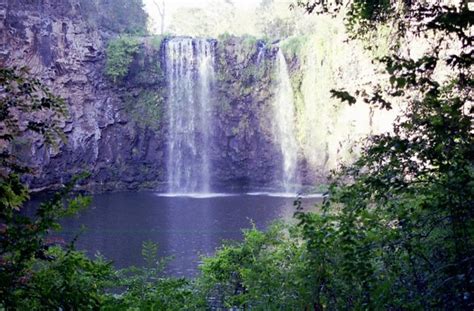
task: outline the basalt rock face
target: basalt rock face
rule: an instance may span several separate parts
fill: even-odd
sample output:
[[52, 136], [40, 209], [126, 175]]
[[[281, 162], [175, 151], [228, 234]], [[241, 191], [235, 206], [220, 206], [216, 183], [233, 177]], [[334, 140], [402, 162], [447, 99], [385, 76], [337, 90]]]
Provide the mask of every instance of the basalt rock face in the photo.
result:
[[[90, 21], [100, 19], [85, 12], [71, 0], [65, 0], [53, 5], [32, 5], [25, 1], [10, 2], [2, 30], [2, 37], [6, 42], [3, 61], [8, 66], [26, 66], [58, 95], [65, 99], [69, 107], [69, 115], [62, 127], [69, 140], [57, 148], [48, 147], [37, 137], [14, 142], [17, 154], [35, 168], [35, 174], [26, 178], [32, 189], [42, 189], [58, 186], [80, 172], [89, 171], [92, 175], [82, 186], [95, 191], [108, 191], [150, 189], [161, 191], [170, 191], [170, 155], [180, 154], [170, 151], [170, 137], [183, 134], [172, 127], [170, 103], [179, 104], [179, 98], [172, 98], [170, 69], [169, 48], [171, 39], [177, 48], [180, 40], [193, 46], [194, 51], [188, 60], [183, 59], [175, 73], [183, 74], [183, 70], [190, 70], [189, 75], [200, 76], [198, 47], [205, 39], [167, 38], [157, 44], [156, 38], [145, 37], [140, 39], [139, 49], [135, 54], [127, 75], [119, 81], [113, 81], [105, 75], [107, 43], [118, 35]], [[359, 138], [366, 134], [378, 131], [372, 119], [373, 112], [359, 107], [346, 107], [330, 97], [330, 89], [350, 86], [349, 92], [361, 87], [354, 81], [366, 81], [373, 73], [369, 60], [352, 46], [344, 44], [343, 35], [327, 41], [321, 34], [303, 43], [288, 42], [286, 51], [284, 42], [268, 44], [250, 37], [223, 36], [217, 40], [205, 41], [212, 56], [212, 75], [207, 76], [207, 91], [197, 91], [197, 96], [205, 93], [209, 101], [203, 110], [210, 122], [205, 146], [195, 142], [196, 150], [207, 148], [206, 153], [209, 187], [193, 187], [213, 191], [236, 191], [281, 190], [284, 157], [275, 132], [275, 112], [277, 76], [277, 61], [283, 61], [279, 50], [283, 49], [288, 75], [294, 94], [294, 116], [289, 116], [288, 122], [294, 122], [297, 159], [298, 181], [305, 185], [324, 183], [329, 170], [353, 157], [347, 152]], [[198, 89], [202, 82], [191, 80], [190, 84]], [[196, 66], [187, 69], [182, 66]], [[198, 99], [190, 102], [204, 102]]]
[[[101, 30], [89, 22], [91, 16], [84, 16], [77, 7], [66, 1], [56, 5], [28, 5], [20, 1], [9, 5], [4, 27], [7, 49], [4, 64], [8, 66], [26, 66], [58, 95], [65, 99], [69, 108], [69, 115], [63, 126], [68, 142], [56, 148], [47, 147], [41, 139], [32, 137], [27, 141], [15, 142], [17, 153], [35, 169], [35, 174], [26, 178], [32, 189], [44, 189], [58, 186], [80, 172], [87, 171], [92, 174], [83, 186], [95, 191], [150, 189], [165, 191], [167, 179], [166, 173], [169, 124], [167, 117], [166, 104], [169, 94], [164, 73], [150, 68], [165, 68], [163, 45], [155, 47], [144, 37], [126, 78], [118, 83], [113, 83], [105, 76], [106, 52], [107, 42], [117, 34]], [[211, 92], [213, 125], [210, 148], [211, 174], [211, 189], [215, 191], [264, 189], [276, 186], [275, 178], [280, 157], [272, 140], [269, 100], [272, 95], [271, 89], [272, 63], [275, 57], [275, 51], [259, 42], [233, 37], [215, 43], [215, 83]]]
[[271, 46], [266, 47], [262, 42], [256, 42], [250, 39], [232, 37], [218, 42], [216, 60], [217, 65], [216, 82], [217, 88], [214, 94], [215, 108], [213, 112], [218, 130], [214, 133], [213, 160], [215, 170], [213, 180], [216, 187], [221, 188], [232, 187], [236, 190], [276, 189], [277, 185], [277, 177], [282, 160], [272, 136], [272, 127], [273, 117], [271, 111], [271, 101], [273, 96], [272, 85], [273, 66], [276, 52]]
[[[8, 66], [28, 66], [33, 74], [38, 77], [51, 88], [54, 93], [63, 97], [68, 104], [69, 114], [63, 129], [68, 139], [67, 144], [61, 145], [58, 150], [45, 146], [40, 139], [21, 143], [23, 155], [35, 169], [35, 175], [28, 177], [30, 188], [37, 189], [55, 187], [79, 172], [89, 171], [92, 175], [87, 184], [96, 191], [124, 189], [136, 189], [142, 186], [153, 186], [160, 182], [163, 171], [162, 152], [163, 136], [160, 132], [143, 126], [133, 119], [127, 105], [139, 96], [142, 85], [132, 86], [123, 85], [117, 86], [108, 81], [104, 75], [106, 41], [117, 34], [101, 31], [79, 12], [68, 0], [52, 5], [30, 5], [25, 1], [10, 2], [2, 31], [6, 44], [6, 51], [3, 63]], [[151, 61], [152, 56], [146, 54], [145, 46], [141, 46], [142, 62]], [[160, 89], [161, 85], [152, 81], [147, 81], [153, 88]]]

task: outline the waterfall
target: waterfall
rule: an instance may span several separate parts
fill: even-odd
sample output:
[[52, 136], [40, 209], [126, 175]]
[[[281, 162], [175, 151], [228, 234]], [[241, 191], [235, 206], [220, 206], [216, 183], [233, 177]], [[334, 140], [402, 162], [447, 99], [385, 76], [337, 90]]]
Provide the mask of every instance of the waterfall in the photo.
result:
[[286, 61], [280, 48], [277, 54], [275, 94], [275, 99], [273, 109], [275, 121], [273, 124], [273, 130], [275, 139], [279, 146], [283, 160], [281, 170], [282, 175], [281, 182], [284, 191], [288, 193], [296, 193], [299, 189], [298, 158], [298, 144], [296, 138], [295, 120], [294, 97]]
[[209, 152], [210, 147], [211, 101], [210, 97], [214, 76], [214, 50], [212, 42], [204, 39], [180, 38], [175, 38], [166, 42], [165, 48], [166, 54], [166, 71], [168, 87], [167, 111], [169, 120], [167, 165], [168, 189], [169, 193], [208, 193], [210, 189], [210, 172], [211, 168]]
[[265, 55], [265, 44], [261, 42], [259, 42], [257, 46], [258, 52], [257, 57], [256, 64], [259, 65], [264, 61]]

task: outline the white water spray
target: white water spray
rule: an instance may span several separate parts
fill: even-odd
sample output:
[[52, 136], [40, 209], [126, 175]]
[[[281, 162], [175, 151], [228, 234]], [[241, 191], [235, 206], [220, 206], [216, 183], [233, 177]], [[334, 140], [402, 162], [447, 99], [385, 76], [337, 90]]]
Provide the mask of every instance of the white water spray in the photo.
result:
[[168, 86], [168, 109], [169, 119], [167, 176], [168, 174], [168, 193], [208, 193], [210, 189], [210, 174], [211, 166], [209, 157], [211, 122], [211, 106], [210, 91], [214, 78], [214, 51], [212, 42], [203, 39], [181, 38], [173, 38], [166, 43], [166, 70]]

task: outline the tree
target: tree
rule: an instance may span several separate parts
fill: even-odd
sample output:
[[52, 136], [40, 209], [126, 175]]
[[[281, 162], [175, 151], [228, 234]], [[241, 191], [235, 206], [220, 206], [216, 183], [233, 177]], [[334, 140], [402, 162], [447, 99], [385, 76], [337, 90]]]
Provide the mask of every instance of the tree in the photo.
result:
[[160, 5], [157, 0], [153, 0], [153, 4], [155, 5], [160, 16], [160, 26], [161, 24], [160, 30], [160, 34], [164, 36], [165, 24], [166, 8], [166, 4], [165, 0], [162, 0]]
[[[358, 161], [340, 170], [335, 176], [321, 215], [297, 213], [307, 244], [311, 266], [315, 267], [311, 277], [315, 280], [313, 298], [315, 309], [331, 308], [440, 309], [472, 309], [474, 305], [474, 212], [473, 162], [474, 156], [472, 90], [472, 38], [469, 34], [474, 15], [463, 2], [457, 6], [446, 6], [436, 3], [426, 7], [407, 2], [402, 10], [397, 10], [386, 1], [352, 1], [347, 16], [349, 29], [355, 38], [360, 38], [362, 29], [372, 27], [392, 16], [398, 16], [399, 36], [409, 31], [436, 38], [432, 51], [419, 59], [412, 59], [395, 54], [381, 60], [390, 76], [390, 84], [387, 88], [376, 84], [371, 94], [360, 92], [359, 96], [368, 104], [391, 110], [395, 99], [402, 107], [403, 113], [394, 124], [393, 132], [369, 137]], [[309, 12], [328, 12], [328, 8], [318, 2], [299, 2]], [[434, 71], [445, 63], [449, 68], [448, 78], [444, 80], [435, 79]], [[344, 90], [332, 90], [334, 96], [353, 104], [357, 100]], [[461, 47], [443, 57], [443, 49], [451, 43], [459, 43]]]
[[[111, 263], [100, 256], [90, 260], [85, 254], [74, 249], [75, 239], [68, 245], [60, 238], [54, 237], [53, 231], [61, 229], [59, 222], [61, 218], [73, 215], [90, 204], [90, 197], [73, 194], [74, 187], [78, 180], [87, 175], [77, 176], [35, 208], [33, 217], [22, 210], [29, 197], [27, 186], [21, 182], [21, 177], [25, 174], [35, 173], [27, 166], [14, 156], [12, 142], [20, 137], [26, 138], [36, 135], [44, 139], [46, 144], [55, 145], [64, 138], [61, 129], [61, 121], [66, 115], [65, 103], [62, 99], [53, 95], [50, 90], [37, 79], [31, 77], [27, 69], [10, 69], [1, 67], [0, 72], [0, 135], [1, 160], [0, 181], [0, 310], [55, 310], [100, 309], [111, 310], [135, 308], [170, 309], [193, 309], [198, 302], [193, 300], [191, 287], [187, 281], [180, 279], [165, 278], [160, 276], [167, 259], [157, 260], [157, 245], [151, 242], [144, 243], [142, 253], [148, 266], [144, 268], [131, 268], [117, 271], [113, 270]], [[106, 289], [111, 289], [115, 293], [119, 291], [123, 294], [119, 296], [108, 293]]]
[[26, 199], [25, 193], [26, 189], [15, 182], [18, 178], [18, 173], [30, 172], [24, 163], [20, 163], [12, 152], [12, 144], [13, 140], [26, 134], [39, 134], [48, 144], [53, 145], [57, 144], [59, 139], [64, 139], [60, 126], [62, 120], [67, 113], [64, 101], [60, 98], [53, 95], [48, 88], [41, 84], [39, 80], [29, 77], [27, 68], [11, 69], [0, 67], [0, 157], [1, 165], [0, 178], [2, 178], [2, 201], [1, 210], [8, 211], [17, 209]]
[[236, 9], [232, 1], [224, 0], [213, 0], [204, 7], [197, 7], [183, 8], [177, 11], [173, 16], [170, 26], [170, 30], [173, 34], [180, 35], [187, 35], [203, 37], [216, 37], [220, 34], [225, 33], [234, 33], [238, 32], [235, 27], [235, 13]]
[[142, 35], [147, 33], [147, 20], [148, 16], [144, 8], [143, 0], [79, 0], [79, 11], [87, 18], [102, 28], [111, 31], [121, 33], [139, 34]]
[[[17, 159], [12, 151], [12, 141], [23, 136], [38, 135], [44, 139], [46, 144], [53, 145], [60, 139], [64, 139], [60, 125], [61, 120], [66, 114], [65, 102], [60, 98], [55, 96], [38, 80], [30, 77], [26, 68], [16, 69], [0, 68], [0, 123], [1, 133], [0, 137], [1, 155], [0, 196], [0, 306], [9, 309], [44, 307], [60, 307], [67, 309], [75, 304], [87, 306], [97, 306], [100, 286], [96, 286], [98, 280], [108, 273], [107, 263], [96, 263], [86, 259], [84, 255], [72, 251], [64, 252], [53, 247], [59, 242], [48, 239], [50, 231], [59, 228], [59, 218], [72, 214], [89, 204], [89, 198], [81, 196], [69, 196], [76, 180], [68, 184], [48, 201], [42, 204], [37, 208], [35, 217], [29, 217], [20, 211], [29, 197], [28, 189], [20, 180], [22, 174], [33, 173], [28, 166]], [[76, 281], [82, 284], [88, 284], [92, 287], [82, 286], [80, 293], [75, 286]], [[45, 276], [54, 273], [59, 276], [54, 282]], [[47, 288], [51, 295], [47, 298], [41, 293]], [[64, 284], [58, 287], [59, 277], [63, 278]], [[76, 278], [78, 270], [84, 276]]]
[[289, 2], [277, 2], [273, 0], [262, 0], [256, 11], [257, 19], [257, 25], [260, 34], [272, 40], [280, 40], [289, 37], [295, 33], [296, 26], [298, 18], [296, 10], [292, 12], [288, 10]]

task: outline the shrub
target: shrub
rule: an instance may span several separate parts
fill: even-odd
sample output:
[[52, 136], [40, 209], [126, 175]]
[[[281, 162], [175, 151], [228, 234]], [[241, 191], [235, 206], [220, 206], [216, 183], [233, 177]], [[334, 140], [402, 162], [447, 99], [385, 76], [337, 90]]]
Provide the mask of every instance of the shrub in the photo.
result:
[[193, 291], [190, 282], [184, 279], [179, 279], [164, 277], [163, 270], [170, 258], [158, 258], [158, 245], [151, 241], [145, 241], [142, 245], [142, 256], [146, 263], [146, 267], [130, 267], [115, 272], [115, 281], [111, 283], [113, 291], [121, 293], [118, 295], [107, 295], [101, 310], [183, 310], [196, 309], [198, 302], [193, 296]]
[[304, 45], [307, 41], [308, 37], [304, 36], [295, 36], [287, 39], [282, 42], [281, 47], [283, 52], [290, 57], [294, 58], [301, 54], [300, 53]]
[[248, 230], [244, 230], [244, 241], [233, 245], [224, 245], [219, 249], [214, 257], [205, 258], [201, 268], [202, 275], [198, 282], [202, 291], [208, 299], [213, 298], [218, 300], [226, 307], [240, 307], [244, 309], [248, 307], [253, 310], [285, 310], [304, 309], [310, 290], [309, 283], [304, 281], [310, 268], [305, 259], [305, 249], [300, 246], [299, 234], [297, 228], [276, 223], [265, 232], [260, 231], [255, 228]]
[[107, 54], [106, 73], [109, 78], [111, 78], [114, 83], [116, 83], [126, 77], [129, 71], [130, 64], [132, 63], [134, 55], [138, 52], [140, 44], [139, 40], [133, 37], [127, 36], [123, 36], [113, 40], [109, 42], [107, 49]]

